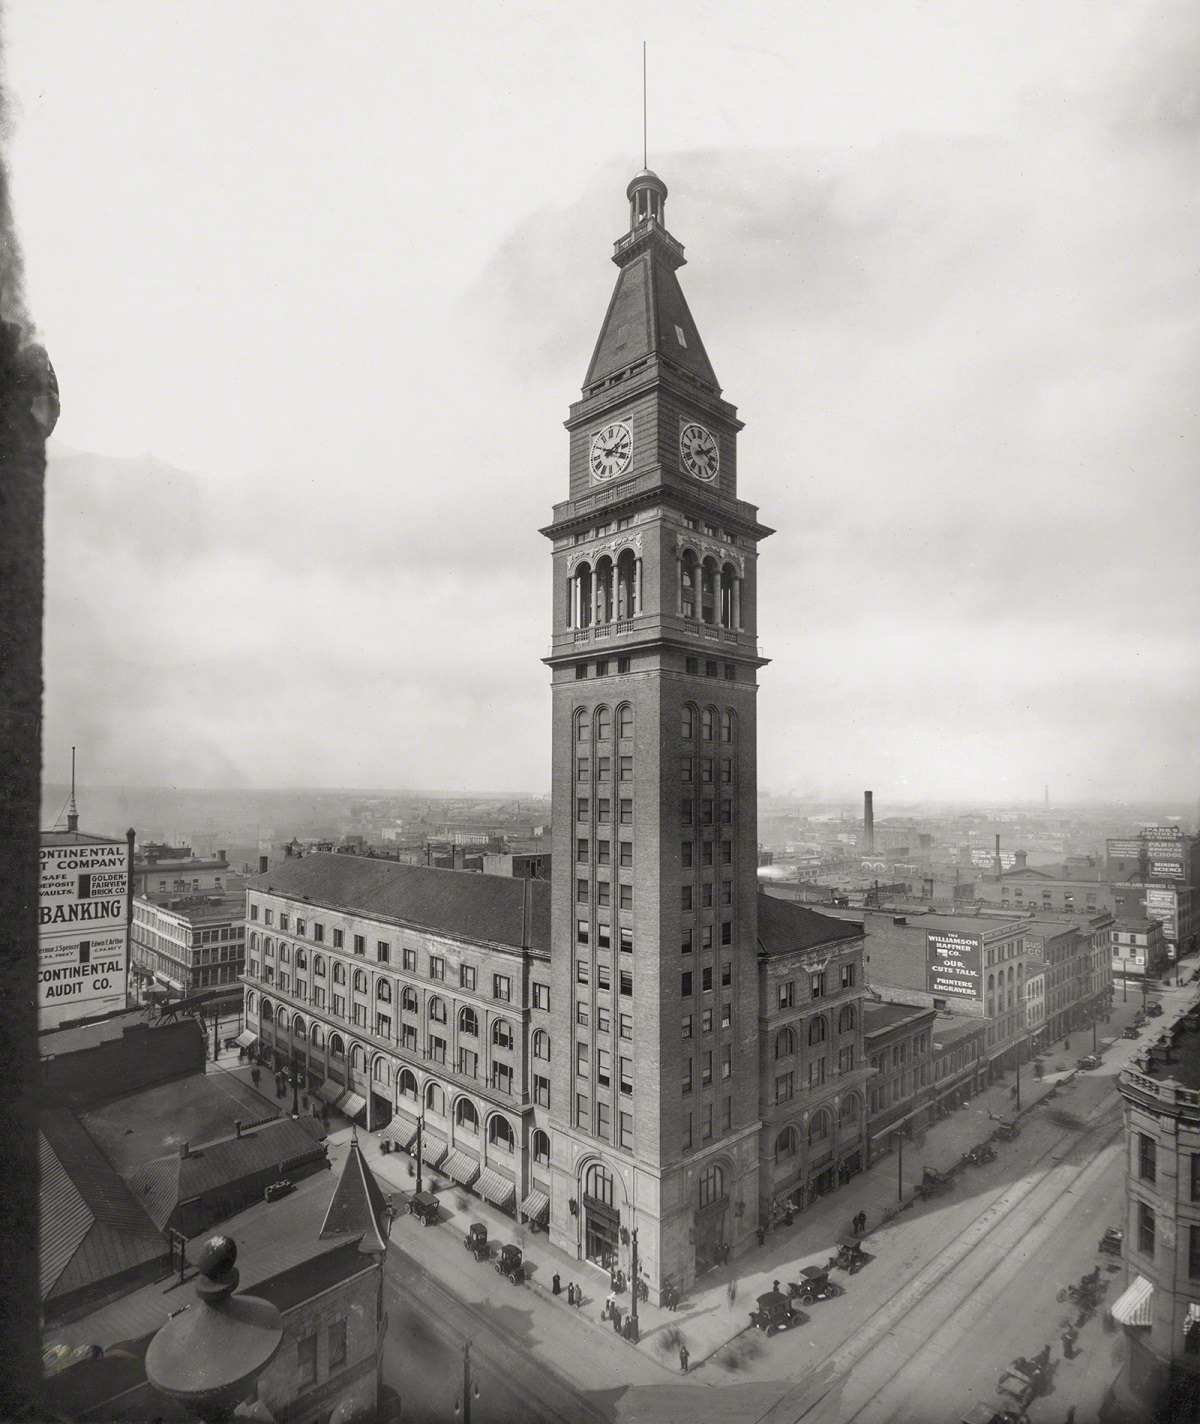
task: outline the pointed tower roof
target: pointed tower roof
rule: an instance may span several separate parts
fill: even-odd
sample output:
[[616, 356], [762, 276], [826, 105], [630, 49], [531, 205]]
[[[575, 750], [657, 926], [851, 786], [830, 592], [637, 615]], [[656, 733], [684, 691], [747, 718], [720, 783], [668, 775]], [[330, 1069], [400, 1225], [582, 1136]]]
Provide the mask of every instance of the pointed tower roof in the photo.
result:
[[367, 1254], [386, 1251], [387, 1237], [384, 1222], [388, 1213], [388, 1202], [366, 1162], [355, 1135], [319, 1234], [319, 1240], [344, 1235], [361, 1235], [359, 1250]]
[[683, 246], [666, 230], [664, 220], [667, 186], [656, 174], [647, 169], [636, 175], [627, 188], [631, 211], [629, 232], [616, 242], [613, 259], [621, 270], [583, 386], [586, 392], [632, 365], [653, 356], [683, 370], [719, 395], [720, 388], [675, 273], [685, 262]]

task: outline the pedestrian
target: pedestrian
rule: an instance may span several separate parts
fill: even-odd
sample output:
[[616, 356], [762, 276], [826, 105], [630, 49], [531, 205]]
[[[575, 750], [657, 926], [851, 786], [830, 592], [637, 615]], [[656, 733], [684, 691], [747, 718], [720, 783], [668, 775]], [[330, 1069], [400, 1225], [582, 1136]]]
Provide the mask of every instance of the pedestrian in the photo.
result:
[[619, 1335], [622, 1333], [622, 1314], [620, 1308], [614, 1304], [612, 1308], [611, 1317], [612, 1322], [615, 1333]]
[[734, 1306], [737, 1294], [737, 1284], [736, 1279], [731, 1278], [728, 1284], [727, 1291], [728, 1302], [731, 1308]]
[[758, 1246], [761, 1248], [765, 1245], [766, 1233], [765, 1226], [759, 1225], [756, 1232]]
[[576, 1293], [577, 1289], [573, 1282], [568, 1283], [567, 1292], [568, 1304], [574, 1306], [576, 1303]]
[[680, 1365], [682, 1373], [687, 1374], [689, 1370], [689, 1352], [685, 1344], [681, 1344], [679, 1352]]
[[788, 1227], [792, 1226], [793, 1222], [793, 1210], [789, 1207], [786, 1212], [784, 1225]]
[[1075, 1424], [1076, 1405], [1073, 1405], [1069, 1407], [1064, 1424]]
[[780, 1288], [780, 1279], [774, 1279], [772, 1288], [774, 1292], [779, 1292]]
[[607, 1320], [611, 1318], [615, 1303], [615, 1298], [614, 1294], [611, 1290], [606, 1298], [601, 1316], [602, 1320]]
[[561, 1280], [558, 1272], [556, 1271], [552, 1278], [552, 1291], [553, 1295], [558, 1296], [561, 1291]]
[[1064, 1358], [1070, 1360], [1074, 1358], [1077, 1352], [1075, 1347], [1076, 1331], [1074, 1327], [1070, 1326], [1063, 1333], [1062, 1337]]

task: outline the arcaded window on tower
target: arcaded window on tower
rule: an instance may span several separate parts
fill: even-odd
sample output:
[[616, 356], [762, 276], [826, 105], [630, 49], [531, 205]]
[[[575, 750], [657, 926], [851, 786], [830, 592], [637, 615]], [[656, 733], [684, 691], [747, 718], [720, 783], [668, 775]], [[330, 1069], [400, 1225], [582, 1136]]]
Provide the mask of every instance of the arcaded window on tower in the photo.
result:
[[608, 742], [611, 738], [611, 713], [609, 707], [601, 706], [596, 709], [595, 717], [596, 721], [596, 740], [602, 742]]
[[640, 611], [638, 596], [637, 561], [632, 550], [626, 549], [619, 556], [616, 567], [616, 616], [620, 619], [631, 618]]
[[684, 551], [680, 561], [680, 611], [685, 618], [694, 618], [698, 616], [697, 610], [699, 597], [700, 575], [698, 560], [694, 552], [689, 549]]
[[586, 628], [590, 626], [593, 620], [593, 580], [591, 566], [585, 562], [578, 564], [570, 581], [569, 627]]
[[736, 569], [730, 564], [724, 564], [720, 571], [720, 622], [722, 627], [733, 630], [739, 626], [739, 619], [738, 579]]
[[594, 623], [606, 623], [611, 621], [613, 616], [614, 569], [611, 557], [605, 556], [597, 561], [594, 576]]

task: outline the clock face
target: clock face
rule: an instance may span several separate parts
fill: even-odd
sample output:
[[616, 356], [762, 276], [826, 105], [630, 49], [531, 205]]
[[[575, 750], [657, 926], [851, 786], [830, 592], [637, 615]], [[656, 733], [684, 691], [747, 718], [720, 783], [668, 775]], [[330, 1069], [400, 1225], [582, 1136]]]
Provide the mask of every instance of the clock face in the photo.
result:
[[592, 474], [596, 480], [607, 480], [625, 471], [630, 464], [632, 456], [632, 436], [629, 427], [621, 422], [611, 422], [592, 438], [589, 460]]
[[683, 425], [680, 435], [680, 451], [682, 463], [687, 472], [704, 481], [710, 481], [716, 477], [719, 467], [719, 448], [716, 438], [705, 427], [693, 422]]

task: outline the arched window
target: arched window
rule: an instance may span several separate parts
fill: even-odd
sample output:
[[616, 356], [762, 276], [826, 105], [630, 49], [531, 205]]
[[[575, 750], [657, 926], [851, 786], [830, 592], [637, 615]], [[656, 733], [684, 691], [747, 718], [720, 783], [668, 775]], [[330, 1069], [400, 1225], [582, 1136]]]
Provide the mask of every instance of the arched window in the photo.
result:
[[440, 1085], [435, 1082], [431, 1082], [426, 1086], [425, 1095], [425, 1107], [428, 1112], [439, 1117], [445, 1116], [445, 1094]]
[[354, 971], [353, 982], [353, 988], [355, 992], [365, 993], [367, 989], [367, 978], [365, 972], [361, 969]]
[[278, 957], [281, 964], [290, 962], [290, 949], [286, 942], [281, 941], [279, 945], [279, 953]]
[[428, 1002], [428, 1015], [431, 1022], [447, 1023], [447, 1009], [445, 1001], [438, 996], [432, 996]]
[[344, 985], [346, 981], [346, 970], [344, 964], [336, 960], [333, 962], [332, 975], [332, 979], [335, 984]]
[[316, 1022], [313, 1022], [310, 1033], [310, 1043], [313, 1049], [317, 1050], [321, 1049], [325, 1041], [324, 1033], [320, 1024]]
[[857, 1123], [859, 1119], [859, 1103], [857, 1095], [850, 1093], [842, 1102], [840, 1108], [840, 1121], [842, 1126], [848, 1126]]
[[275, 947], [275, 943], [272, 937], [266, 937], [264, 940], [264, 955], [268, 957], [274, 957]]
[[611, 557], [605, 555], [597, 561], [594, 578], [595, 592], [595, 622], [606, 623], [612, 620], [613, 613], [614, 569]]
[[573, 580], [571, 619], [572, 626], [584, 628], [591, 626], [593, 615], [593, 583], [591, 567], [587, 562], [582, 562], [576, 568]]
[[495, 1113], [488, 1121], [488, 1141], [490, 1146], [502, 1148], [511, 1152], [515, 1146], [515, 1136], [512, 1126], [505, 1117]]
[[377, 981], [376, 992], [376, 997], [378, 1001], [390, 1003], [392, 998], [391, 984], [388, 980], [381, 978]]
[[281, 1006], [277, 1011], [276, 1020], [278, 1028], [282, 1031], [286, 1031], [289, 1025], [290, 1017], [287, 1009]]
[[302, 1016], [297, 1014], [293, 1016], [292, 1027], [293, 1034], [296, 1038], [305, 1039], [307, 1034], [306, 1023]]
[[607, 743], [611, 738], [611, 716], [610, 709], [606, 706], [601, 706], [596, 709], [595, 717], [596, 721], [596, 740]]
[[297, 946], [295, 956], [295, 964], [297, 970], [303, 970], [307, 969], [307, 957], [306, 952], [303, 947]]
[[827, 1023], [824, 1015], [817, 1015], [810, 1021], [808, 1029], [808, 1041], [810, 1047], [824, 1042], [827, 1036]]
[[779, 1133], [775, 1145], [775, 1156], [777, 1164], [794, 1158], [798, 1149], [798, 1141], [796, 1132], [794, 1127], [788, 1126]]
[[736, 714], [727, 709], [722, 713], [721, 732], [721, 738], [724, 743], [729, 744], [733, 743], [736, 723]]
[[720, 569], [720, 609], [719, 614], [721, 626], [731, 630], [738, 626], [737, 572], [733, 565], [726, 563]]
[[712, 708], [704, 708], [701, 714], [701, 736], [704, 741], [712, 741], [714, 732], [714, 712]]
[[246, 1011], [248, 1015], [252, 1014], [256, 1011], [257, 1003], [257, 995], [252, 991], [247, 991], [246, 996]]
[[840, 1009], [838, 1020], [838, 1029], [839, 1033], [850, 1031], [854, 1029], [856, 1024], [855, 1008], [853, 1004], [847, 1004]]
[[814, 1114], [810, 1122], [808, 1138], [810, 1147], [829, 1138], [831, 1128], [830, 1115], [826, 1109], [822, 1108]]
[[617, 734], [620, 739], [627, 740], [633, 738], [633, 728], [634, 724], [632, 707], [628, 704], [623, 704], [617, 711]]
[[249, 947], [252, 952], [258, 952], [260, 945], [260, 938], [257, 932], [251, 932]]
[[701, 1175], [698, 1186], [698, 1204], [701, 1209], [720, 1200], [725, 1196], [723, 1171], [721, 1167], [715, 1164], [708, 1167]]
[[494, 1046], [506, 1049], [511, 1049], [513, 1045], [513, 1033], [511, 1024], [506, 1019], [498, 1018], [493, 1022], [491, 1033], [491, 1039]]
[[709, 557], [704, 560], [700, 570], [700, 619], [707, 624], [714, 624], [717, 620], [717, 594], [719, 583], [719, 573], [715, 559]]
[[695, 618], [697, 614], [697, 606], [700, 582], [697, 556], [689, 549], [683, 552], [680, 562], [680, 613], [686, 618]]
[[332, 1032], [329, 1037], [329, 1052], [332, 1056], [341, 1058], [345, 1056], [345, 1047], [343, 1038], [338, 1032]]
[[400, 1071], [396, 1082], [397, 1099], [401, 1098], [415, 1103], [418, 1096], [418, 1086], [416, 1077], [412, 1070], [405, 1068]]
[[411, 986], [407, 986], [402, 990], [401, 1003], [402, 1011], [410, 1013], [417, 1013], [419, 1010], [419, 1004], [418, 997], [415, 990]]
[[261, 1017], [263, 1021], [269, 1021], [273, 1020], [274, 1014], [273, 1002], [265, 998], [262, 1000], [261, 1013]]
[[775, 1059], [780, 1059], [792, 1056], [795, 1052], [795, 1036], [790, 1026], [785, 1026], [778, 1031], [775, 1040]]
[[390, 1069], [386, 1059], [381, 1055], [377, 1055], [372, 1064], [372, 1080], [386, 1085], [390, 1079]]
[[602, 1165], [594, 1164], [588, 1169], [585, 1180], [585, 1195], [602, 1204], [612, 1207], [614, 1200], [614, 1186], [612, 1174]]
[[683, 740], [692, 740], [694, 736], [695, 724], [695, 708], [689, 704], [684, 704], [681, 715], [681, 735]]
[[531, 1149], [534, 1163], [543, 1166], [549, 1165], [550, 1144], [548, 1134], [539, 1128], [533, 1132], [531, 1139]]
[[532, 1039], [532, 1053], [534, 1058], [545, 1061], [550, 1061], [550, 1036], [544, 1029], [539, 1029], [534, 1032]]
[[636, 563], [636, 558], [632, 549], [624, 549], [617, 560], [617, 617], [621, 619], [631, 618], [639, 612]]
[[590, 719], [586, 710], [580, 709], [575, 715], [575, 741], [585, 743], [590, 741], [591, 727]]
[[324, 956], [314, 955], [313, 964], [313, 971], [315, 976], [324, 977], [326, 973], [326, 964]]
[[350, 1062], [352, 1071], [357, 1072], [362, 1072], [365, 1067], [365, 1052], [360, 1044], [354, 1043], [352, 1046]]
[[467, 1005], [460, 1009], [458, 1020], [458, 1029], [460, 1034], [472, 1036], [478, 1036], [478, 1019], [474, 1010]]
[[478, 1130], [479, 1123], [478, 1112], [470, 1099], [460, 1096], [455, 1105], [454, 1119], [457, 1127], [473, 1132]]

